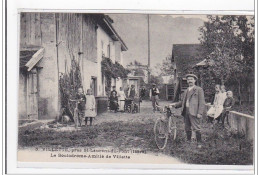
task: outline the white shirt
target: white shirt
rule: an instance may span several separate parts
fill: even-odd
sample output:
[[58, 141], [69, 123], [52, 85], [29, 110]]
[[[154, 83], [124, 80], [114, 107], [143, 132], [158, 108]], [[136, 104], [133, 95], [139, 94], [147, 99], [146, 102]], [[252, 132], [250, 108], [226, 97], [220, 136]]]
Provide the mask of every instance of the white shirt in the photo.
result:
[[193, 86], [189, 87], [188, 88], [189, 91], [193, 89], [194, 88], [194, 84]]
[[[188, 87], [188, 91], [191, 91], [194, 87], [194, 85], [190, 87]], [[186, 103], [186, 107], [189, 107], [189, 100], [187, 99]], [[187, 91], [187, 93], [188, 93], [188, 92]]]

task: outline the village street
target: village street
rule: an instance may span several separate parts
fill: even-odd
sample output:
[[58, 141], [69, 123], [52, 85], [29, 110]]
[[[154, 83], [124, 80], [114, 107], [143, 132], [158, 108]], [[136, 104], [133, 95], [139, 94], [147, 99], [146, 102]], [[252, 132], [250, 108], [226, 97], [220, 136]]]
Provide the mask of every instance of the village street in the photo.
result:
[[[150, 101], [144, 101], [141, 105], [141, 112], [137, 114], [107, 112], [97, 116], [93, 122], [93, 126], [82, 127], [76, 131], [73, 125], [71, 125], [56, 127], [53, 121], [49, 123], [42, 121], [42, 124], [34, 128], [30, 127], [26, 129], [26, 124], [21, 126], [19, 132], [19, 144], [20, 150], [26, 150], [34, 147], [55, 147], [76, 148], [103, 149], [135, 150], [144, 151], [146, 156], [153, 158], [158, 155], [166, 157], [171, 163], [202, 163], [209, 162], [212, 164], [251, 164], [252, 162], [251, 153], [253, 148], [251, 143], [246, 142], [243, 138], [237, 139], [238, 136], [229, 132], [225, 129], [221, 128], [217, 129], [212, 129], [210, 125], [203, 120], [203, 128], [202, 132], [203, 136], [203, 145], [202, 149], [198, 149], [195, 142], [187, 143], [184, 131], [183, 118], [178, 118], [178, 131], [177, 138], [174, 143], [169, 142], [165, 150], [161, 151], [158, 149], [155, 143], [153, 129], [155, 120], [161, 115], [159, 112], [153, 113], [151, 103]], [[160, 101], [160, 105], [168, 104], [170, 102], [164, 101]], [[178, 109], [176, 113], [178, 114]]]

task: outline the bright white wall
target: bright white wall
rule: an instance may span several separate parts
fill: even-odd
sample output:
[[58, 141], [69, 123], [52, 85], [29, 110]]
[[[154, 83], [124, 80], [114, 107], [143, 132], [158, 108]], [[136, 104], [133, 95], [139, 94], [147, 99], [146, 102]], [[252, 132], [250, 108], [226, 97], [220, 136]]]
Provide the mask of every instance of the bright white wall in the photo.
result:
[[[115, 62], [115, 48], [114, 43], [112, 39], [100, 26], [98, 26], [97, 33], [97, 58], [98, 56], [97, 63], [97, 71], [95, 70], [93, 71], [97, 72], [97, 94], [98, 96], [105, 95], [105, 86], [104, 81], [102, 84], [102, 74], [101, 69], [102, 53], [104, 53], [105, 57], [108, 57], [108, 47], [106, 46], [110, 45], [110, 58], [114, 64]], [[114, 85], [116, 85], [112, 83], [112, 87]], [[103, 44], [103, 49], [102, 46], [102, 42]]]

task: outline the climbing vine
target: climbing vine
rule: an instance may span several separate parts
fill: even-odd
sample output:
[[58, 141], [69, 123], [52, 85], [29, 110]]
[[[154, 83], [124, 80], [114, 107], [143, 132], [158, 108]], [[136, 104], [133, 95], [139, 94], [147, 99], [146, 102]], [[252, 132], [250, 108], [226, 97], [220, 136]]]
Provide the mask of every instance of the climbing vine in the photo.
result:
[[117, 62], [113, 63], [111, 59], [106, 57], [103, 57], [103, 59], [101, 63], [101, 66], [102, 76], [104, 76], [106, 81], [106, 89], [105, 89], [107, 94], [108, 94], [111, 88], [111, 79], [114, 78], [118, 78], [118, 77], [122, 78], [126, 78], [129, 71], [123, 67], [120, 63]]

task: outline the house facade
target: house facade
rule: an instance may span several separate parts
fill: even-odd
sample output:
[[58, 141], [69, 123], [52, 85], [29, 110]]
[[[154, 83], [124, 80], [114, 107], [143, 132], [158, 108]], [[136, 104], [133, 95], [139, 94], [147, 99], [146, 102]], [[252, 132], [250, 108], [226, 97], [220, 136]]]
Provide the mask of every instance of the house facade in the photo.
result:
[[20, 57], [19, 92], [19, 119], [52, 119], [59, 115], [60, 105], [60, 100], [59, 83], [60, 77], [73, 68], [72, 65], [72, 60], [76, 60], [79, 66], [82, 84], [84, 91], [90, 88], [96, 97], [104, 96], [105, 85], [101, 70], [101, 62], [103, 56], [107, 56], [113, 61], [122, 62], [122, 51], [126, 51], [127, 47], [112, 26], [112, 19], [103, 14], [90, 14], [68, 13], [21, 13], [20, 20]]

